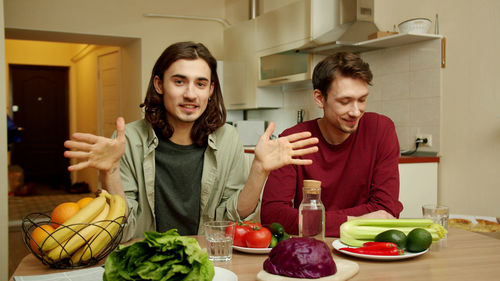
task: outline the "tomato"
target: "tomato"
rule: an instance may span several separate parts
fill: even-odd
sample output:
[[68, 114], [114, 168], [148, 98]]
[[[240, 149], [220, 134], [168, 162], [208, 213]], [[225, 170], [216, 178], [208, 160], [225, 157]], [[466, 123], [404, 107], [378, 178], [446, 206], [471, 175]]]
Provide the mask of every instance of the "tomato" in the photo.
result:
[[236, 224], [235, 226], [235, 230], [233, 242], [233, 245], [242, 247], [246, 247], [246, 236], [250, 229], [248, 226], [240, 224]]
[[242, 222], [249, 227], [251, 229], [260, 228], [262, 227], [261, 223], [253, 221], [247, 221], [249, 220]]
[[264, 227], [260, 227], [250, 231], [246, 234], [246, 246], [250, 248], [265, 248], [269, 247], [270, 244], [272, 239], [272, 235], [269, 229], [268, 229]]

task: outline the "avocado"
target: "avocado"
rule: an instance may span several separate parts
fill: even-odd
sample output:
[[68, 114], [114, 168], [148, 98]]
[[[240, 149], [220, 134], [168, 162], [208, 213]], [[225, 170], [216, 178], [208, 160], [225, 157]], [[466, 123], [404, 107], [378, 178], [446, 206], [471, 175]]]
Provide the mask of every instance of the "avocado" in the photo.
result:
[[414, 229], [408, 233], [407, 240], [407, 250], [410, 252], [420, 252], [424, 251], [430, 247], [432, 243], [432, 236], [427, 230], [420, 228], [416, 228]]
[[405, 249], [407, 237], [404, 232], [394, 229], [390, 229], [380, 233], [375, 237], [374, 241], [379, 242], [390, 242], [394, 243], [401, 249]]

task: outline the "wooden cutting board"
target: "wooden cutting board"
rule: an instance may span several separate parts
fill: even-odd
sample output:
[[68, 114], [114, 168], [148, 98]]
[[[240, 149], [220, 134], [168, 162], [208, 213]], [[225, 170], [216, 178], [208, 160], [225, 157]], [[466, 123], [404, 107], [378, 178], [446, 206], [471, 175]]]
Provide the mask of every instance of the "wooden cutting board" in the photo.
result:
[[354, 276], [359, 270], [359, 265], [355, 262], [349, 260], [341, 259], [334, 259], [337, 268], [337, 272], [333, 275], [325, 277], [314, 279], [293, 278], [289, 277], [271, 274], [263, 270], [260, 271], [257, 275], [257, 280], [262, 281], [312, 281], [310, 280], [319, 281], [341, 281], [348, 280]]
[[384, 31], [378, 31], [378, 32], [371, 34], [368, 36], [368, 40], [384, 37], [392, 35], [398, 34], [398, 32]]

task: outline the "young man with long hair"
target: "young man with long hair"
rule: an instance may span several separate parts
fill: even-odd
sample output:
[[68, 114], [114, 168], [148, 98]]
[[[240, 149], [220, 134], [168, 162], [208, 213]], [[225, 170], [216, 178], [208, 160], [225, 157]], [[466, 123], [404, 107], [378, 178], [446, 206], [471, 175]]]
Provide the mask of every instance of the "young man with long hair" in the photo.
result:
[[288, 164], [303, 165], [312, 164], [311, 160], [297, 159], [296, 157], [317, 151], [317, 138], [310, 138], [310, 133], [304, 132], [273, 140], [269, 139], [275, 127], [272, 122], [256, 145], [255, 158], [249, 170], [244, 154], [243, 147], [235, 129], [226, 123], [226, 114], [218, 77], [216, 72], [217, 62], [203, 43], [181, 42], [170, 46], [163, 52], [154, 65], [144, 103], [145, 118], [125, 125], [123, 118], [117, 118], [117, 129], [112, 139], [88, 134], [76, 133], [64, 145], [71, 150], [64, 153], [66, 157], [84, 160], [67, 168], [71, 171], [92, 167], [100, 170], [101, 186], [112, 194], [119, 194], [126, 198], [128, 206], [128, 224], [125, 230], [124, 240], [145, 235], [143, 231], [156, 230], [162, 232], [175, 227], [182, 235], [202, 234], [204, 221], [223, 220], [239, 221], [245, 219], [258, 219], [261, 190], [270, 171]]

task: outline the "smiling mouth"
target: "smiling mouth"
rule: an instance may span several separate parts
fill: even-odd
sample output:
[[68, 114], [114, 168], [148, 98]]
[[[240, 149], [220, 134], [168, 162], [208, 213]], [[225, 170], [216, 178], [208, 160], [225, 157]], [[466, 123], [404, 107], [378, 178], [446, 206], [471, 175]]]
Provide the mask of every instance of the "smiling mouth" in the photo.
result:
[[194, 109], [199, 107], [196, 105], [181, 105], [181, 107], [188, 109]]

